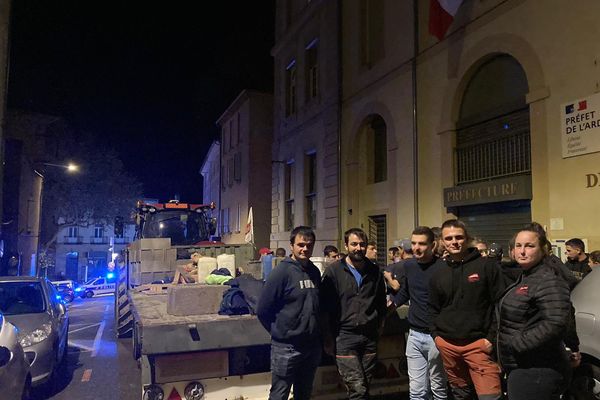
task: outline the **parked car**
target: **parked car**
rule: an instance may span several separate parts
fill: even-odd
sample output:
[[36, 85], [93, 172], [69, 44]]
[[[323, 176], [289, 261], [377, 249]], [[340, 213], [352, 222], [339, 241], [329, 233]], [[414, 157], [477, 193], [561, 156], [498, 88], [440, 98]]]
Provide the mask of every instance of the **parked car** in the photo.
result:
[[30, 366], [32, 385], [38, 385], [50, 380], [54, 377], [66, 355], [68, 344], [69, 316], [65, 305], [53, 285], [47, 279], [32, 277], [0, 277], [0, 310], [6, 319], [18, 329], [18, 338]]
[[115, 282], [109, 282], [108, 278], [101, 277], [93, 278], [89, 280], [85, 283], [76, 289], [75, 293], [83, 298], [90, 298], [96, 295], [109, 294], [114, 294], [115, 290]]
[[30, 367], [23, 350], [18, 340], [17, 329], [0, 314], [0, 387], [3, 393], [13, 395], [12, 398], [25, 400], [29, 398], [31, 382]]
[[600, 289], [600, 269], [596, 268], [590, 273], [576, 286], [571, 295], [571, 299], [576, 311], [576, 320], [577, 330], [580, 341], [580, 351], [583, 357], [583, 361], [591, 364], [595, 382], [595, 390], [596, 398], [600, 398]]
[[66, 280], [62, 281], [53, 281], [51, 282], [55, 287], [58, 293], [61, 297], [66, 303], [70, 303], [74, 300], [75, 296], [75, 283], [71, 280]]

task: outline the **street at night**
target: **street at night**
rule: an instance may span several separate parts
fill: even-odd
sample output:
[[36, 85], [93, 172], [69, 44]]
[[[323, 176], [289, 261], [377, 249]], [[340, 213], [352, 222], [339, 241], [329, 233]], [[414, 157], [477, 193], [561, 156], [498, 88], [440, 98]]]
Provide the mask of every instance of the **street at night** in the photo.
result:
[[138, 399], [141, 393], [139, 369], [132, 356], [131, 339], [117, 339], [114, 328], [114, 295], [109, 295], [88, 299], [75, 299], [69, 306], [70, 325], [68, 355], [63, 367], [59, 372], [53, 390], [46, 386], [34, 389], [32, 399], [37, 400], [55, 399], [60, 400], [85, 399]]
[[139, 400], [350, 400], [379, 399], [600, 400], [600, 222], [600, 0], [222, 0], [215, 2], [119, 2], [0, 0], [0, 400], [134, 399]]

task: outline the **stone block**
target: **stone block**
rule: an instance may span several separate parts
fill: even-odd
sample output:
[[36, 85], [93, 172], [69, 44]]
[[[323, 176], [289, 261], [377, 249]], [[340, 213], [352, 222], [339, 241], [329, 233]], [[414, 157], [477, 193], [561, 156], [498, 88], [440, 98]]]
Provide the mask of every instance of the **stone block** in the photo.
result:
[[227, 285], [210, 285], [188, 284], [182, 284], [169, 287], [167, 295], [168, 296], [167, 305], [167, 313], [171, 315], [181, 316], [194, 315], [217, 314], [221, 304], [224, 292], [231, 286]]

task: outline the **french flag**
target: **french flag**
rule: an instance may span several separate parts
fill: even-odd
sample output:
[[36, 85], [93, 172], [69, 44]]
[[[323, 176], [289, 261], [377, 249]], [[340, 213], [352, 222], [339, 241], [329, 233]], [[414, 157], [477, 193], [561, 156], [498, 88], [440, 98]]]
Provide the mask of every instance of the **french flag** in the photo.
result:
[[441, 41], [444, 37], [448, 29], [453, 21], [458, 9], [464, 0], [430, 0], [429, 23], [429, 32]]

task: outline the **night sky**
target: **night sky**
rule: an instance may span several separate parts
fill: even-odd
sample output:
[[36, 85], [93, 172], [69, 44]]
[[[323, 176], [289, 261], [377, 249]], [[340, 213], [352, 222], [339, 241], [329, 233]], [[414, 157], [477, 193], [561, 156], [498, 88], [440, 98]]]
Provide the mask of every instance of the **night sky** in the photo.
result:
[[15, 0], [12, 5], [11, 48], [8, 101], [9, 107], [64, 117], [74, 129], [90, 131], [117, 150], [128, 171], [142, 182], [146, 196], [166, 200], [179, 193], [182, 201], [201, 202], [201, 177], [198, 172], [210, 143], [219, 135], [215, 122], [242, 89], [273, 90], [273, 62], [269, 52], [273, 45], [274, 0], [221, 0], [213, 2], [188, 1], [168, 2], [115, 2]]

